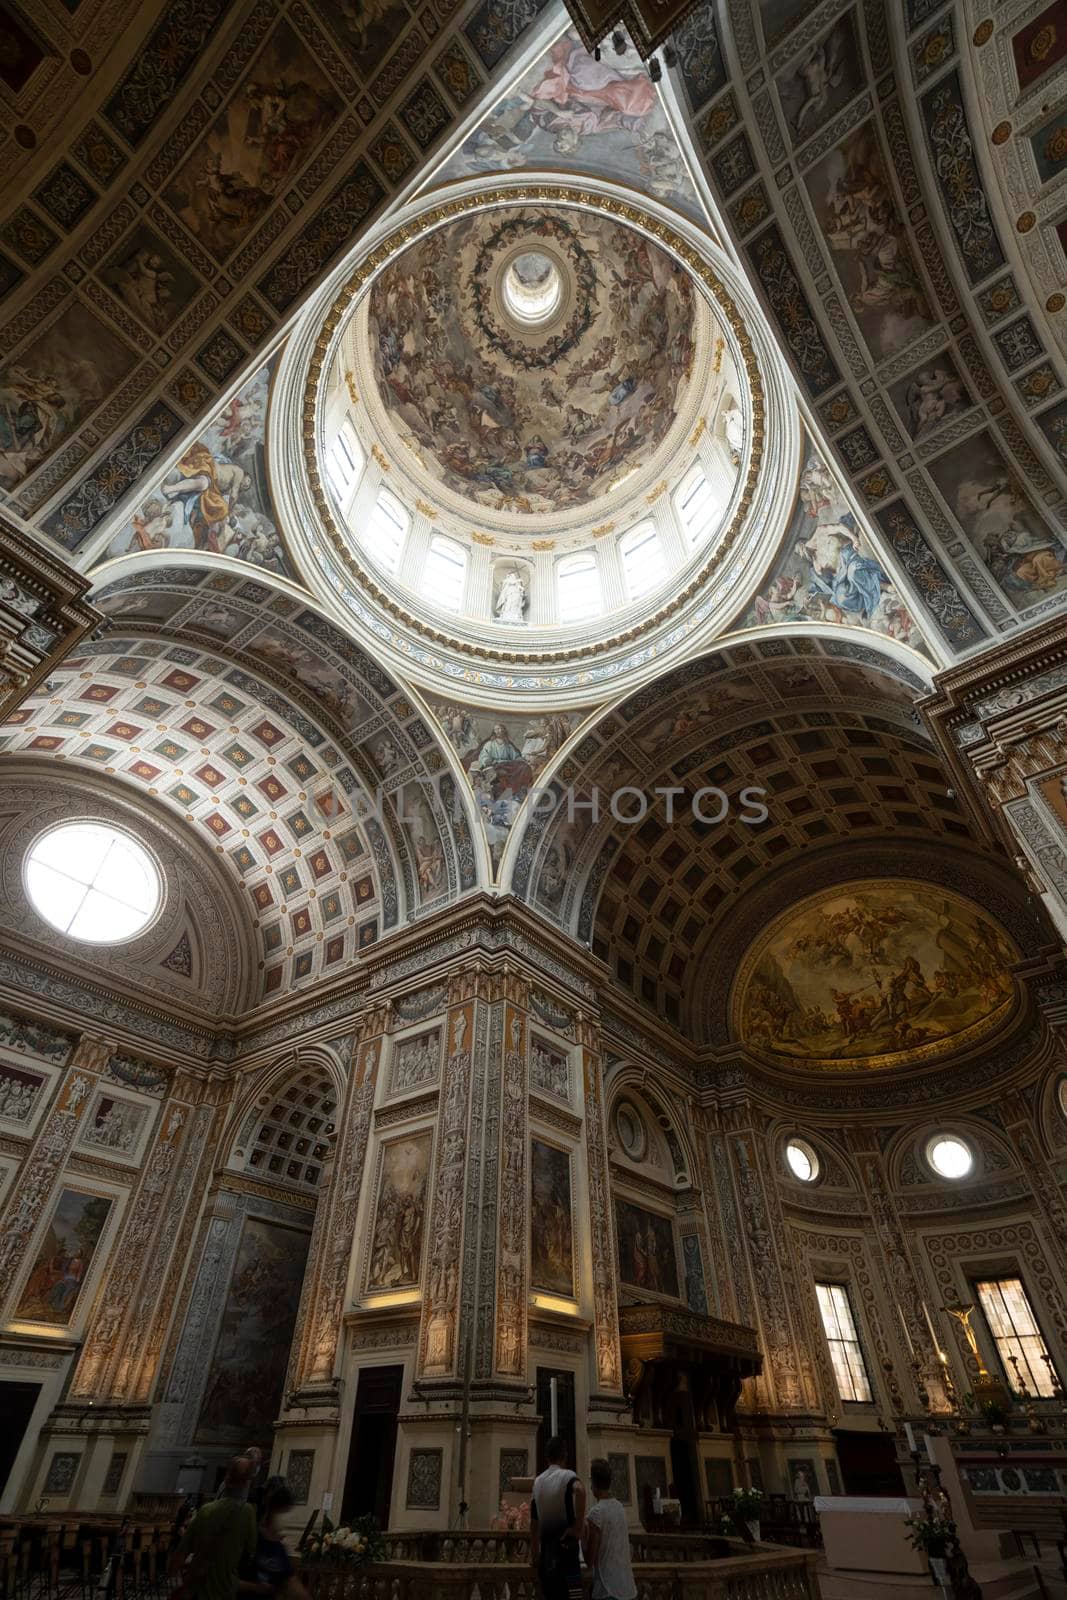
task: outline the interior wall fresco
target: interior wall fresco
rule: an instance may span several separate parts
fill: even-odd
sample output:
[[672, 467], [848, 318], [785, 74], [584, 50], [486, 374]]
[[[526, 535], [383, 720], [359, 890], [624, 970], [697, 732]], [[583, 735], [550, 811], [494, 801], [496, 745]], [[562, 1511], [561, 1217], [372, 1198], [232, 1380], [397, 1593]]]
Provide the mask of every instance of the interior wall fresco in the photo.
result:
[[200, 830], [246, 896], [257, 930], [263, 996], [342, 970], [409, 911], [437, 906], [474, 883], [476, 869], [468, 820], [431, 731], [405, 695], [375, 663], [320, 616], [262, 582], [201, 568], [161, 568], [117, 580], [99, 597], [105, 614], [137, 627], [128, 637], [114, 633], [72, 657], [4, 725], [3, 750], [74, 762], [131, 784]]
[[[1030, 413], [1062, 386], [1050, 311], [1013, 259], [1014, 229], [986, 185], [967, 106], [976, 100], [960, 53], [969, 31], [960, 6], [929, 25], [936, 8], [918, 2], [907, 9], [908, 40], [890, 10], [877, 0], [856, 7], [734, 0], [719, 26], [716, 68], [696, 85], [679, 74], [708, 177], [762, 294], [801, 384], [864, 507], [868, 507], [956, 652], [1061, 606], [1067, 585], [1063, 474], [1057, 406], [1040, 425]], [[716, 26], [709, 8], [702, 9], [705, 30]]]
[[[7, 138], [2, 157], [8, 207], [0, 228], [0, 389], [12, 424], [0, 439], [0, 491], [11, 508], [75, 549], [181, 435], [191, 436], [220, 393], [255, 363], [285, 317], [416, 170], [420, 159], [454, 128], [491, 73], [538, 15], [537, 0], [387, 0], [359, 18], [340, 7], [313, 9], [301, 0], [190, 0], [180, 11], [134, 8], [144, 32], [121, 77], [104, 92], [93, 70], [98, 38], [116, 36], [129, 9], [112, 0], [38, 18], [33, 38], [16, 23], [17, 49], [5, 66]], [[40, 155], [55, 136], [59, 104], [70, 122], [65, 154], [44, 174]], [[77, 341], [64, 337], [76, 321]]]

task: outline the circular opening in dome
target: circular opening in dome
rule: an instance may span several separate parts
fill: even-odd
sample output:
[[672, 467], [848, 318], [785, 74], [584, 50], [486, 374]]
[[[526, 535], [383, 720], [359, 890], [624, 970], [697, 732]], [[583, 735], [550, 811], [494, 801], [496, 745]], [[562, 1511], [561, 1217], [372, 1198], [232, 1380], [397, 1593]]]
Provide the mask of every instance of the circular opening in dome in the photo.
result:
[[558, 267], [550, 257], [540, 252], [523, 252], [511, 262], [504, 274], [502, 288], [504, 304], [511, 315], [519, 322], [533, 326], [545, 321], [557, 310], [563, 291], [563, 281]]
[[818, 1177], [819, 1165], [817, 1156], [813, 1148], [805, 1141], [794, 1139], [787, 1143], [785, 1151], [786, 1162], [793, 1176], [803, 1182], [812, 1182]]
[[940, 1177], [951, 1180], [957, 1180], [967, 1176], [973, 1166], [973, 1156], [971, 1150], [960, 1138], [950, 1135], [938, 1135], [929, 1141], [926, 1152], [927, 1159], [931, 1167]]
[[71, 938], [88, 943], [106, 944], [126, 941], [143, 931], [154, 918], [163, 900], [160, 874], [145, 848], [123, 831], [105, 823], [63, 823], [37, 836], [26, 856], [24, 874], [26, 891], [33, 906], [50, 925]]

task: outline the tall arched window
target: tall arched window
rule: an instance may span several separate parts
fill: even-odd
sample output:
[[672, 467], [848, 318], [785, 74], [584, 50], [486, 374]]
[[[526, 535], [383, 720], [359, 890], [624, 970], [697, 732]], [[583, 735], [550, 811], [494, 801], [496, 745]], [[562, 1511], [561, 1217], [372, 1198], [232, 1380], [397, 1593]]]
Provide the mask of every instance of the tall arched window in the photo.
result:
[[450, 611], [459, 611], [463, 600], [467, 563], [467, 552], [453, 540], [440, 536], [431, 539], [424, 571], [423, 587], [425, 592], [432, 597], [436, 604]]
[[675, 505], [689, 544], [695, 546], [704, 540], [713, 529], [722, 512], [722, 505], [706, 475], [702, 466], [698, 465], [684, 479], [675, 498]]
[[666, 565], [661, 542], [653, 521], [645, 521], [630, 530], [619, 540], [619, 551], [629, 599], [637, 599], [656, 588], [666, 578]]
[[562, 558], [557, 565], [558, 620], [565, 623], [575, 622], [598, 615], [602, 609], [600, 582], [596, 557], [590, 549]]
[[409, 516], [397, 498], [384, 488], [379, 494], [369, 520], [363, 541], [365, 547], [380, 567], [389, 574], [395, 572], [399, 563], [402, 546], [410, 524]]
[[343, 504], [347, 502], [363, 470], [365, 459], [363, 452], [350, 421], [346, 419], [328, 449], [326, 461], [328, 475], [338, 500]]

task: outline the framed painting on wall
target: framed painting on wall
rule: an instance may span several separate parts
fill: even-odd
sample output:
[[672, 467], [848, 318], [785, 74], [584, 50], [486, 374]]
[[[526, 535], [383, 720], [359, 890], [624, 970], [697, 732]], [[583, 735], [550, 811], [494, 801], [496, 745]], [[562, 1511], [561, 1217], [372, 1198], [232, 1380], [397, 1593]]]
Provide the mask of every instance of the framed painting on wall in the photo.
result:
[[533, 1288], [572, 1298], [575, 1294], [575, 1281], [571, 1171], [571, 1158], [567, 1151], [534, 1137], [531, 1141], [531, 1284]]
[[421, 1277], [421, 1264], [432, 1148], [432, 1133], [427, 1130], [418, 1134], [388, 1142], [381, 1148], [375, 1217], [366, 1271], [366, 1286], [368, 1293], [417, 1288]]
[[15, 1311], [15, 1319], [66, 1327], [72, 1323], [88, 1276], [114, 1205], [114, 1196], [63, 1188], [38, 1248]]
[[677, 1298], [678, 1294], [678, 1278], [673, 1225], [670, 1218], [647, 1210], [621, 1198], [617, 1198], [615, 1203], [620, 1279], [630, 1286]]

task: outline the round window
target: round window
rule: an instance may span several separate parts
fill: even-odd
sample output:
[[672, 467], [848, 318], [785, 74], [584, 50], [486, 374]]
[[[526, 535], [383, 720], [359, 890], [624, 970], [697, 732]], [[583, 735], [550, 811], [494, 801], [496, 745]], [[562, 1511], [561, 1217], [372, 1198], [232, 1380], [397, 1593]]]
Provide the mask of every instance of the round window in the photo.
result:
[[615, 1126], [620, 1145], [628, 1158], [635, 1161], [640, 1160], [644, 1157], [647, 1147], [647, 1136], [644, 1122], [634, 1106], [624, 1101], [618, 1105], [615, 1116]]
[[973, 1154], [967, 1144], [955, 1135], [940, 1134], [933, 1137], [927, 1144], [926, 1155], [931, 1168], [941, 1177], [950, 1180], [961, 1180], [970, 1173], [974, 1164]]
[[73, 939], [89, 943], [116, 943], [131, 939], [149, 925], [161, 906], [163, 896], [160, 875], [146, 849], [129, 835], [108, 824], [93, 822], [61, 824], [37, 836], [26, 857], [24, 877], [27, 894], [36, 911], [54, 928]]
[[819, 1170], [818, 1158], [813, 1148], [805, 1140], [793, 1139], [786, 1144], [785, 1155], [787, 1165], [793, 1177], [803, 1182], [812, 1182], [817, 1178]]

